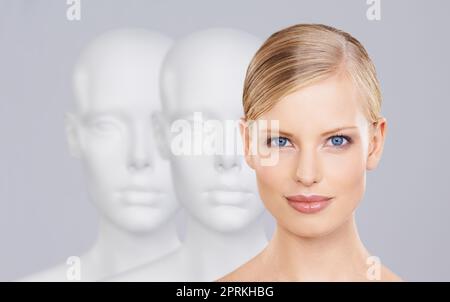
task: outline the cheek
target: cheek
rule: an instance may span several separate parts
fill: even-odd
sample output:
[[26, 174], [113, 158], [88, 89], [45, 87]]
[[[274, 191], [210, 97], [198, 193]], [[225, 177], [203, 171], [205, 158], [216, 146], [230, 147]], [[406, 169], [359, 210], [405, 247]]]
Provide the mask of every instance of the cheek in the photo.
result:
[[184, 203], [186, 208], [191, 209], [195, 208], [197, 203], [203, 202], [201, 196], [204, 191], [218, 185], [217, 182], [212, 181], [218, 178], [211, 174], [212, 161], [208, 162], [206, 161], [208, 160], [200, 156], [189, 156], [181, 155], [177, 156], [173, 155], [170, 160], [170, 167], [172, 175], [172, 180], [175, 185], [174, 188], [179, 200]]
[[257, 166], [255, 169], [256, 174], [258, 183], [258, 187], [261, 197], [265, 201], [274, 201], [277, 199], [273, 197], [279, 196], [283, 191], [284, 193], [291, 182], [291, 172], [289, 169], [293, 167], [289, 158], [285, 158], [284, 156], [280, 156], [278, 161], [276, 165], [270, 166]]
[[104, 166], [102, 165], [108, 164], [112, 167], [118, 165], [126, 160], [127, 149], [128, 145], [128, 140], [126, 135], [122, 133], [114, 133], [107, 135], [95, 135], [91, 133], [87, 132], [83, 138], [83, 149], [84, 157], [88, 160], [90, 164]]
[[109, 192], [113, 188], [120, 186], [126, 185], [125, 181], [128, 175], [127, 166], [127, 153], [126, 149], [127, 143], [126, 138], [122, 136], [118, 136], [102, 137], [90, 135], [85, 135], [83, 142], [83, 152], [82, 161], [90, 189], [96, 192]]
[[177, 182], [184, 183], [188, 186], [198, 188], [196, 187], [201, 187], [211, 181], [211, 177], [215, 177], [211, 175], [214, 162], [213, 163], [213, 158], [200, 156], [178, 155], [174, 155], [170, 160], [173, 175]]
[[365, 184], [365, 160], [362, 148], [357, 146], [355, 146], [340, 154], [329, 154], [325, 157], [324, 168], [324, 176], [329, 185], [334, 188], [337, 196], [345, 194], [347, 196], [352, 195], [356, 198], [360, 196], [363, 193]]

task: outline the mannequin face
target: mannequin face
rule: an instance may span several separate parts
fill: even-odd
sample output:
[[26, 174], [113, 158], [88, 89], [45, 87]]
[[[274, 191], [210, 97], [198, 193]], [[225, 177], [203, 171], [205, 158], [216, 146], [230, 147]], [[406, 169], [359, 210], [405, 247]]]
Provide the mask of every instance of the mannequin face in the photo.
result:
[[169, 163], [160, 157], [155, 146], [152, 117], [159, 108], [158, 75], [159, 66], [162, 58], [150, 54], [146, 55], [134, 51], [128, 60], [113, 57], [118, 53], [111, 55], [112, 60], [98, 63], [88, 75], [89, 96], [83, 104], [79, 104], [80, 110], [69, 123], [69, 136], [73, 149], [77, 149], [85, 171], [91, 199], [102, 216], [117, 226], [131, 232], [144, 232], [153, 230], [171, 217], [178, 207], [172, 187]]
[[[246, 156], [248, 164], [255, 170], [260, 194], [266, 207], [276, 219], [279, 226], [299, 236], [306, 237], [315, 237], [329, 234], [351, 218], [365, 191], [366, 171], [376, 167], [383, 149], [385, 130], [385, 119], [381, 120], [378, 127], [373, 128], [362, 112], [360, 97], [351, 81], [346, 76], [334, 76], [325, 80], [298, 90], [281, 99], [272, 109], [261, 116], [260, 120], [266, 120], [269, 126], [271, 120], [279, 120], [279, 132], [259, 130], [256, 138], [251, 138], [266, 155], [272, 152], [278, 152], [278, 161], [273, 165], [261, 165], [261, 157], [257, 154]], [[286, 198], [298, 194], [332, 197], [327, 206], [317, 212], [307, 213], [296, 210]], [[324, 133], [340, 127], [353, 127], [334, 132]]]
[[[191, 126], [194, 112], [201, 112], [202, 120], [215, 120], [225, 128], [226, 123], [234, 123], [235, 136], [223, 141], [225, 148], [231, 144], [238, 150], [235, 154], [189, 155], [176, 155], [170, 152], [170, 159], [177, 197], [192, 217], [207, 227], [222, 232], [231, 232], [242, 228], [255, 221], [263, 212], [263, 205], [257, 194], [257, 186], [251, 170], [244, 163], [242, 148], [237, 121], [242, 114], [240, 102], [245, 69], [259, 44], [254, 37], [234, 31], [225, 32], [212, 30], [202, 34], [198, 40], [194, 39], [185, 43], [170, 56], [163, 68], [163, 79], [171, 79], [163, 84], [167, 95], [174, 95], [170, 100], [170, 112], [166, 115], [169, 127], [176, 119], [188, 120]], [[173, 134], [169, 134], [165, 144], [171, 145]], [[234, 44], [226, 43], [229, 39], [235, 42]], [[209, 49], [212, 44], [216, 49]], [[201, 49], [208, 49], [204, 54]]]
[[[223, 232], [228, 232], [241, 229], [256, 219], [263, 211], [263, 205], [257, 194], [256, 182], [250, 169], [244, 164], [242, 155], [216, 155], [171, 155], [172, 171], [179, 200], [192, 216], [208, 228]], [[205, 120], [213, 119], [222, 123], [224, 119], [216, 109], [215, 114], [200, 110]], [[235, 141], [227, 140], [224, 144], [236, 144], [236, 140], [240, 138], [237, 135]]]

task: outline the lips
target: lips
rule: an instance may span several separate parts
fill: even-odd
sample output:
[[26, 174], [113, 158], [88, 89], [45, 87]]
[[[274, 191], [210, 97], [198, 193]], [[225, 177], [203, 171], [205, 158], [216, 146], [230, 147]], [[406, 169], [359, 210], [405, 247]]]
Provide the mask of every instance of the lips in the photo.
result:
[[296, 195], [292, 196], [287, 196], [286, 198], [291, 207], [298, 211], [302, 213], [309, 214], [316, 213], [326, 208], [331, 202], [332, 197], [329, 197], [317, 195], [311, 195], [307, 196], [303, 195]]
[[244, 204], [250, 197], [251, 193], [237, 189], [225, 188], [214, 189], [207, 192], [207, 198], [214, 204], [218, 205], [222, 205], [239, 206]]
[[136, 190], [130, 189], [132, 190], [125, 190], [121, 192], [121, 196], [123, 201], [127, 204], [129, 205], [144, 206], [153, 206], [157, 204], [158, 200], [160, 200], [162, 194], [161, 192], [144, 190]]

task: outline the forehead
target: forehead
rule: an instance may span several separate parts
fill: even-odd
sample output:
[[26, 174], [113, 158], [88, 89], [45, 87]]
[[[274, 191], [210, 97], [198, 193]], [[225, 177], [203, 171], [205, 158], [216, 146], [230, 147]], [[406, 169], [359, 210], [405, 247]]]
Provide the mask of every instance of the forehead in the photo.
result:
[[321, 133], [334, 128], [349, 126], [358, 126], [365, 120], [362, 108], [362, 100], [354, 84], [348, 77], [340, 75], [335, 75], [324, 80], [302, 88], [280, 99], [273, 108], [261, 116], [261, 119], [278, 120], [280, 128], [287, 131], [290, 130], [297, 133]]
[[154, 72], [143, 72], [139, 70], [122, 70], [122, 73], [114, 72], [101, 72], [93, 74], [89, 79], [87, 86], [88, 94], [82, 105], [82, 111], [86, 113], [115, 111], [143, 113], [147, 113], [155, 110], [159, 110], [161, 106], [158, 80]]
[[196, 41], [195, 48], [191, 45], [185, 49], [181, 48], [176, 51], [174, 55], [170, 56], [163, 69], [163, 88], [167, 103], [167, 107], [171, 115], [180, 112], [189, 112], [202, 111], [209, 112], [221, 117], [239, 118], [243, 115], [242, 100], [243, 85], [245, 77], [246, 69], [259, 43], [254, 38], [250, 39], [246, 36], [238, 39], [222, 38], [219, 32], [217, 39], [213, 35], [213, 40]]
[[199, 72], [199, 70], [192, 70], [186, 77], [184, 72], [180, 72], [179, 78], [177, 84], [170, 87], [172, 91], [172, 97], [168, 100], [170, 113], [172, 115], [177, 115], [199, 111], [219, 119], [238, 119], [243, 115], [242, 100], [242, 90], [244, 78], [244, 71], [234, 72], [226, 72], [221, 69], [217, 68], [217, 70], [222, 70], [222, 72]]
[[172, 108], [169, 114], [172, 119], [184, 118], [192, 116], [196, 112], [201, 112], [204, 118], [220, 120], [236, 120], [243, 116], [243, 111], [240, 105], [239, 99], [237, 99], [226, 101], [219, 99], [210, 98], [209, 100], [202, 101], [197, 99], [196, 101], [191, 102], [187, 101], [183, 102], [176, 106], [172, 107]]

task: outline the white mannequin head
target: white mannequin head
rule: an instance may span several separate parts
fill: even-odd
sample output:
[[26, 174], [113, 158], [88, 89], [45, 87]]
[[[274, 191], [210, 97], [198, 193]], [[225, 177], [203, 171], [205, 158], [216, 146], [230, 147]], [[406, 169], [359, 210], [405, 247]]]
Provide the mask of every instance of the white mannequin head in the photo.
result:
[[237, 134], [233, 143], [241, 144], [237, 123], [243, 114], [241, 102], [243, 82], [248, 64], [261, 43], [259, 39], [247, 33], [231, 29], [217, 28], [193, 33], [176, 43], [169, 52], [163, 64], [161, 76], [161, 89], [164, 115], [161, 120], [164, 152], [170, 159], [175, 188], [179, 200], [192, 218], [208, 228], [221, 232], [231, 232], [239, 230], [256, 220], [263, 212], [263, 205], [258, 196], [256, 183], [253, 172], [245, 165], [242, 154], [226, 155], [175, 155], [169, 147], [173, 136], [169, 129], [174, 121], [180, 119], [192, 119], [194, 112], [200, 112], [204, 120], [236, 121]]
[[100, 36], [87, 46], [75, 67], [73, 80], [76, 105], [75, 111], [66, 115], [66, 130], [71, 153], [82, 161], [87, 180], [90, 197], [102, 217], [123, 230], [140, 233], [152, 231], [172, 217], [178, 208], [171, 182], [169, 163], [160, 157], [155, 146], [153, 121], [154, 113], [160, 109], [159, 78], [160, 68], [164, 57], [172, 43], [170, 39], [158, 33], [137, 29], [123, 29], [109, 32]]

